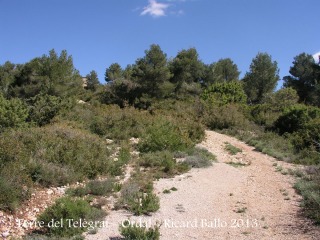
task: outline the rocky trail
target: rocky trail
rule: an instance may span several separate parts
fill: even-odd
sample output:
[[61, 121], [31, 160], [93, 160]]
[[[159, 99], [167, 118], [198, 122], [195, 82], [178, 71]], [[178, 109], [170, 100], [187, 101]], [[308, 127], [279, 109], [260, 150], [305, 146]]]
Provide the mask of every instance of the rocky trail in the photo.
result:
[[[169, 179], [161, 179], [155, 182], [155, 189], [160, 198], [160, 210], [151, 216], [136, 217], [125, 211], [113, 211], [105, 218], [106, 226], [93, 235], [87, 235], [85, 239], [118, 239], [119, 235], [118, 229], [119, 223], [127, 219], [138, 225], [152, 226], [157, 223], [161, 223], [161, 239], [165, 240], [204, 239], [224, 240], [229, 239], [286, 239], [290, 240], [315, 239], [320, 239], [320, 229], [312, 225], [311, 222], [302, 217], [300, 205], [301, 197], [293, 190], [294, 178], [283, 171], [289, 168], [293, 169], [297, 166], [283, 162], [279, 162], [273, 158], [256, 151], [251, 147], [234, 138], [211, 131], [206, 131], [206, 140], [198, 146], [206, 148], [217, 156], [217, 162], [207, 169], [193, 169], [188, 173]], [[233, 156], [224, 149], [227, 142], [241, 149], [242, 151]], [[162, 192], [173, 187], [178, 190], [167, 194]]]
[[[315, 226], [301, 215], [301, 196], [297, 195], [293, 187], [295, 178], [287, 173], [289, 169], [295, 170], [298, 166], [283, 162], [261, 153], [237, 139], [211, 131], [206, 131], [206, 138], [199, 146], [207, 149], [217, 156], [217, 161], [211, 167], [199, 169], [193, 169], [187, 173], [168, 179], [161, 179], [154, 182], [154, 188], [160, 199], [160, 209], [150, 216], [134, 216], [126, 210], [110, 211], [104, 221], [104, 226], [92, 234], [86, 234], [86, 240], [113, 240], [120, 239], [119, 224], [129, 219], [131, 224], [150, 227], [156, 224], [161, 224], [160, 231], [162, 240], [208, 239], [212, 240], [255, 239], [291, 240], [320, 239], [320, 228]], [[17, 215], [13, 217], [0, 212], [0, 238], [7, 239], [6, 237], [12, 234], [20, 235], [29, 229], [27, 225], [21, 228], [14, 227], [20, 219], [32, 220], [36, 219], [36, 215], [49, 205], [58, 197], [63, 195], [64, 189], [50, 189], [37, 196], [39, 204], [34, 204], [31, 198]], [[243, 151], [233, 155], [225, 149], [227, 142]], [[129, 168], [124, 180], [128, 179], [133, 169]], [[176, 191], [166, 193], [162, 191], [176, 187]]]

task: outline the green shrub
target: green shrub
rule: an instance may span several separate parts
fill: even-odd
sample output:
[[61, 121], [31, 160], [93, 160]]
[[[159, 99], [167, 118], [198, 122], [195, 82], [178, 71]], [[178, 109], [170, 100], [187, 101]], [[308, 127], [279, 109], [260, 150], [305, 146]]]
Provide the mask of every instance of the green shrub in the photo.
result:
[[284, 112], [277, 120], [274, 125], [275, 125], [275, 129], [277, 129], [278, 130], [280, 134], [298, 132], [296, 131], [303, 130], [310, 121], [317, 118], [320, 118], [320, 110], [319, 108], [303, 105], [295, 105], [291, 107], [290, 107], [284, 111]]
[[242, 152], [242, 149], [236, 147], [229, 143], [226, 143], [225, 147], [225, 151], [226, 149], [231, 155], [235, 155], [240, 152]]
[[152, 183], [145, 179], [140, 179], [145, 182], [140, 182], [136, 179], [128, 183], [123, 186], [120, 192], [121, 193], [121, 197], [117, 203], [117, 207], [123, 207], [134, 213], [135, 215], [148, 214], [152, 213], [150, 212], [155, 212], [159, 209], [160, 205], [159, 197], [153, 193], [153, 187]]
[[8, 172], [2, 171], [0, 175], [0, 210], [10, 211], [13, 212], [20, 206], [22, 201], [26, 200], [30, 197], [31, 193], [31, 185], [30, 180], [24, 175], [18, 172], [17, 170], [11, 169], [12, 171]]
[[[186, 151], [185, 154], [185, 159], [183, 162], [183, 163], [195, 168], [203, 168], [211, 166], [213, 161], [215, 161], [216, 157], [206, 149], [197, 147], [193, 148], [191, 148]], [[180, 157], [184, 155], [180, 153]]]
[[177, 162], [174, 158], [172, 153], [168, 151], [159, 151], [155, 152], [142, 154], [139, 160], [139, 165], [147, 168], [151, 168], [157, 171], [160, 177], [173, 176], [173, 175], [178, 173], [182, 173], [188, 170], [188, 168], [184, 167], [185, 163], [177, 163]]
[[186, 141], [182, 136], [177, 127], [171, 123], [167, 121], [159, 119], [159, 121], [148, 127], [145, 134], [140, 142], [139, 141], [138, 147], [141, 152], [153, 152], [167, 150], [172, 151], [183, 150], [192, 143]]
[[4, 131], [7, 128], [12, 128], [24, 126], [26, 125], [26, 121], [29, 113], [27, 108], [25, 104], [19, 99], [15, 99], [7, 100], [0, 93], [0, 113], [1, 111], [0, 118], [0, 132]]
[[141, 226], [141, 227], [134, 224], [131, 224], [129, 220], [122, 223], [119, 227], [120, 234], [124, 237], [125, 240], [159, 240], [160, 238], [160, 233], [159, 229], [161, 227], [157, 225], [151, 228], [151, 227], [147, 229], [146, 227]]
[[94, 195], [99, 196], [103, 196], [112, 193], [114, 185], [114, 180], [112, 179], [109, 179], [101, 181], [99, 180], [94, 180], [87, 183], [86, 188], [88, 193]]
[[308, 179], [306, 178], [298, 180], [296, 184], [295, 183], [295, 187], [299, 194], [301, 194], [303, 198], [302, 206], [306, 215], [312, 219], [313, 219], [316, 224], [320, 224], [320, 182], [319, 167], [317, 167], [313, 169], [315, 169], [315, 173], [311, 174]]
[[222, 105], [233, 103], [239, 103], [243, 104], [247, 102], [247, 97], [244, 91], [242, 83], [239, 81], [232, 81], [228, 82], [216, 83], [209, 86], [203, 93], [201, 97], [206, 101], [213, 105], [219, 104]]
[[213, 130], [218, 129], [222, 129], [235, 127], [238, 128], [245, 128], [248, 124], [249, 122], [240, 106], [236, 105], [228, 104], [229, 105], [217, 106], [208, 106], [206, 107], [206, 111], [204, 115], [204, 121], [207, 126], [211, 129]]
[[34, 97], [29, 101], [30, 107], [29, 121], [34, 122], [38, 125], [42, 126], [49, 123], [58, 113], [62, 107], [66, 108], [66, 104], [65, 106], [63, 106], [61, 98], [44, 94], [39, 94]]
[[[96, 223], [100, 225], [97, 221], [102, 219], [106, 214], [101, 210], [91, 207], [87, 201], [79, 199], [73, 199], [69, 197], [64, 197], [57, 200], [53, 205], [48, 208], [39, 216], [37, 220], [43, 222], [43, 230], [46, 234], [56, 236], [66, 237], [70, 237], [74, 235], [80, 234], [87, 229], [92, 228], [92, 225]], [[85, 227], [85, 224], [74, 226], [73, 223], [80, 220], [84, 222], [85, 220], [87, 223]], [[58, 222], [57, 227], [52, 226], [52, 222]]]
[[250, 120], [259, 125], [265, 126], [268, 128], [272, 128], [275, 122], [279, 117], [282, 113], [282, 111], [277, 106], [269, 104], [257, 104], [250, 107]]
[[110, 153], [104, 140], [83, 130], [73, 128], [63, 123], [53, 125], [40, 128], [34, 128], [27, 130], [17, 130], [4, 133], [0, 139], [0, 168], [4, 169], [9, 163], [16, 164], [23, 169], [25, 174], [34, 181], [44, 186], [57, 186], [75, 182], [109, 173], [115, 163], [108, 158]]

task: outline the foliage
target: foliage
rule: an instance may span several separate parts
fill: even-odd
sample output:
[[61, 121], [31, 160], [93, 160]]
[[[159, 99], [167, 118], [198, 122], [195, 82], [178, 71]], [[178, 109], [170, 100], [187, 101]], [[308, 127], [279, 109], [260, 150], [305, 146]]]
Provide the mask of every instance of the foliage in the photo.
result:
[[166, 55], [161, 49], [159, 45], [154, 44], [150, 46], [150, 49], [145, 51], [145, 56], [137, 60], [133, 68], [132, 78], [139, 84], [141, 88], [141, 92], [150, 96], [151, 97], [161, 97], [162, 95], [160, 90], [160, 86], [169, 80], [171, 76], [170, 71], [168, 67]]
[[132, 180], [130, 182], [124, 185], [120, 192], [121, 193], [121, 197], [118, 203], [118, 205], [126, 208], [132, 212], [136, 215], [140, 215], [144, 214], [147, 215], [152, 212], [156, 212], [160, 207], [160, 202], [158, 196], [152, 192], [153, 189], [152, 182], [145, 182], [145, 179], [143, 179], [145, 186], [139, 186], [139, 182]]
[[0, 96], [1, 94], [5, 97], [9, 97], [10, 93], [10, 87], [14, 81], [14, 77], [16, 73], [17, 69], [17, 66], [14, 64], [8, 61], [3, 65], [0, 65]]
[[156, 152], [146, 153], [141, 156], [139, 160], [139, 165], [144, 167], [147, 168], [155, 169], [159, 172], [157, 176], [161, 175], [163, 177], [169, 176], [173, 176], [174, 174], [181, 173], [185, 172], [189, 168], [183, 167], [184, 163], [179, 163], [173, 158], [173, 154], [171, 152], [167, 151], [160, 151]]
[[280, 110], [283, 110], [283, 108], [288, 107], [290, 106], [298, 103], [299, 97], [296, 90], [290, 87], [285, 87], [287, 88], [283, 88], [273, 93], [267, 94], [264, 97], [262, 102]]
[[18, 67], [12, 87], [12, 95], [23, 98], [28, 98], [33, 97], [40, 93], [63, 97], [76, 95], [82, 91], [82, 80], [78, 71], [74, 67], [72, 57], [68, 55], [66, 50], [63, 50], [59, 56], [54, 49], [50, 51], [48, 56], [46, 55], [36, 58], [25, 64]]
[[238, 81], [232, 81], [230, 82], [225, 82], [219, 83], [219, 82], [211, 85], [206, 89], [205, 90], [202, 95], [202, 99], [209, 102], [209, 103], [213, 105], [218, 104], [223, 105], [233, 103], [238, 103], [242, 104], [247, 102], [247, 98], [243, 89], [242, 83]]
[[62, 99], [59, 97], [52, 96], [45, 94], [46, 95], [39, 94], [29, 100], [30, 108], [29, 106], [30, 111], [29, 118], [28, 120], [35, 123], [40, 126], [46, 125], [47, 124], [58, 114], [62, 107], [66, 107], [67, 106], [63, 106]]
[[177, 55], [170, 63], [170, 70], [173, 75], [170, 81], [176, 84], [177, 84], [176, 92], [177, 91], [178, 91], [184, 82], [188, 84], [190, 84], [194, 82], [201, 82], [202, 79], [204, 75], [204, 64], [199, 60], [199, 56], [197, 51], [195, 48], [191, 48], [186, 50], [181, 50]]
[[320, 110], [319, 108], [304, 106], [306, 105], [295, 105], [293, 106], [288, 108], [284, 110], [284, 112], [278, 119], [275, 123], [275, 127], [279, 132], [280, 134], [296, 132], [305, 128], [306, 124], [312, 120], [320, 117]]
[[112, 193], [115, 185], [115, 181], [113, 178], [109, 178], [105, 180], [93, 180], [88, 182], [84, 187], [80, 186], [75, 188], [68, 188], [67, 192], [69, 196], [75, 196], [82, 197], [89, 194], [91, 195], [100, 196], [106, 196]]
[[40, 128], [34, 128], [27, 130], [18, 130], [6, 133], [3, 136], [0, 140], [0, 166], [4, 168], [11, 164], [19, 164], [24, 170], [24, 174], [30, 177], [33, 181], [45, 186], [55, 186], [70, 183], [87, 178], [93, 178], [100, 174], [107, 174], [113, 164], [108, 158], [110, 154], [105, 143], [98, 137], [79, 130], [73, 129], [64, 124], [56, 124], [51, 126]]
[[167, 121], [160, 118], [159, 117], [159, 121], [155, 122], [147, 128], [146, 133], [142, 140], [138, 143], [139, 150], [142, 152], [151, 152], [167, 150], [172, 151], [182, 150], [192, 144], [188, 139], [182, 139], [178, 127]]
[[304, 212], [307, 216], [314, 220], [315, 224], [320, 224], [320, 176], [319, 178], [320, 174], [319, 166], [317, 167], [312, 167], [312, 172], [311, 170], [310, 172], [311, 168], [309, 168], [309, 174], [307, 171], [307, 175], [301, 179], [296, 182], [295, 187], [299, 194], [303, 195], [303, 200], [302, 205], [305, 211]]
[[136, 224], [132, 224], [128, 219], [127, 221], [125, 221], [119, 226], [119, 230], [121, 234], [124, 238], [126, 240], [159, 240], [160, 238], [160, 233], [159, 229], [161, 227], [157, 225], [153, 227], [147, 228], [143, 226], [137, 226]]
[[204, 121], [207, 126], [208, 127], [213, 130], [216, 129], [222, 129], [235, 127], [240, 128], [245, 128], [248, 124], [248, 120], [244, 114], [245, 110], [242, 106], [234, 104], [226, 104], [228, 105], [218, 106], [206, 106], [206, 109], [204, 117]]
[[[74, 235], [79, 234], [91, 227], [89, 224], [94, 224], [96, 220], [101, 220], [105, 216], [105, 212], [101, 210], [91, 207], [87, 201], [80, 199], [73, 199], [69, 197], [64, 197], [57, 200], [53, 205], [49, 207], [38, 217], [37, 221], [43, 221], [44, 225], [43, 230], [49, 235], [59, 236], [64, 237], [70, 237]], [[57, 226], [50, 227], [50, 222], [58, 223]], [[73, 226], [73, 222], [78, 221], [78, 226]], [[87, 224], [79, 225], [79, 221], [86, 222]]]
[[105, 76], [105, 81], [108, 83], [110, 83], [116, 80], [117, 80], [121, 79], [123, 75], [123, 71], [121, 67], [118, 63], [113, 63], [106, 69]]
[[224, 58], [226, 59], [221, 59], [217, 62], [206, 66], [206, 75], [204, 80], [206, 85], [221, 82], [237, 81], [239, 78], [240, 73], [236, 64], [234, 64], [232, 60], [229, 58]]
[[97, 90], [98, 86], [100, 85], [97, 72], [93, 70], [88, 74], [86, 76], [86, 83], [84, 83], [86, 89], [93, 91]]
[[[183, 162], [183, 163], [193, 168], [204, 168], [208, 167], [212, 165], [212, 162], [216, 160], [216, 156], [211, 153], [206, 149], [197, 147], [193, 147], [195, 148], [190, 148], [186, 150], [185, 155], [182, 153], [184, 155], [181, 155], [185, 158]], [[176, 152], [175, 156], [177, 154]]]
[[28, 110], [25, 104], [19, 99], [11, 99], [9, 100], [5, 99], [0, 93], [0, 132], [1, 132], [8, 128], [12, 128], [24, 126], [26, 125], [25, 123], [28, 116], [29, 115]]
[[248, 100], [253, 103], [260, 103], [262, 100], [265, 94], [271, 93], [275, 88], [279, 79], [279, 70], [277, 66], [277, 61], [272, 61], [271, 56], [266, 53], [258, 53], [256, 57], [252, 61], [250, 67], [250, 71], [245, 74], [243, 81], [244, 85], [244, 89], [248, 97]]
[[304, 53], [302, 53], [294, 58], [293, 64], [290, 68], [290, 76], [285, 76], [283, 79], [285, 87], [291, 87], [296, 90], [299, 96], [301, 102], [308, 104], [318, 105], [318, 107], [320, 103], [319, 92], [320, 67], [316, 64], [312, 55]]
[[225, 151], [226, 149], [231, 155], [235, 155], [240, 152], [242, 152], [242, 149], [238, 148], [233, 145], [229, 143], [226, 143], [225, 147]]

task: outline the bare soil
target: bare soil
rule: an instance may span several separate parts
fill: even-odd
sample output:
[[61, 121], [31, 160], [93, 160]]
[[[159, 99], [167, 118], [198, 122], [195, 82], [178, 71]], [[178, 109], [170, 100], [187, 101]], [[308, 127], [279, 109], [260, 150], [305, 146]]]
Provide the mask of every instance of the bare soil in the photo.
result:
[[[171, 179], [161, 179], [155, 182], [155, 188], [160, 198], [160, 210], [151, 216], [137, 217], [123, 210], [119, 211], [111, 211], [105, 220], [106, 225], [95, 234], [87, 235], [85, 239], [118, 239], [119, 235], [118, 227], [121, 222], [127, 219], [133, 224], [151, 226], [157, 223], [161, 224], [161, 239], [165, 240], [204, 239], [238, 239], [282, 239], [287, 240], [320, 239], [320, 229], [302, 216], [300, 207], [301, 197], [293, 190], [294, 178], [286, 173], [287, 168], [295, 169], [297, 166], [278, 161], [273, 158], [258, 152], [253, 148], [234, 138], [211, 131], [206, 131], [206, 139], [198, 146], [206, 148], [217, 156], [217, 163], [206, 169], [193, 169], [189, 172]], [[225, 150], [226, 141], [239, 148], [243, 151], [233, 156]], [[178, 189], [167, 194], [162, 192], [166, 189], [171, 189], [173, 187]]]

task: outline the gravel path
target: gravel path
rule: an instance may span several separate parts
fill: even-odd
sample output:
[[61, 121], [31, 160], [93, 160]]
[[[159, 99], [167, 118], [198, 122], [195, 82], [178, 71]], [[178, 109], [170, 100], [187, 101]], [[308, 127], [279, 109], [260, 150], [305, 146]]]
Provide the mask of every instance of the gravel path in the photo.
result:
[[[232, 239], [286, 239], [290, 240], [315, 239], [320, 239], [320, 229], [315, 227], [300, 215], [300, 205], [301, 197], [297, 195], [292, 187], [294, 180], [290, 175], [286, 175], [276, 170], [275, 162], [284, 169], [295, 167], [287, 163], [277, 161], [273, 158], [257, 152], [253, 148], [234, 138], [211, 131], [206, 131], [206, 140], [199, 145], [206, 148], [217, 156], [218, 162], [211, 167], [204, 169], [193, 169], [189, 172], [171, 179], [161, 179], [155, 182], [155, 188], [160, 198], [160, 210], [151, 217], [135, 217], [125, 211], [112, 211], [106, 218], [106, 226], [93, 235], [87, 235], [85, 239], [115, 239], [119, 238], [118, 224], [129, 218], [132, 222], [149, 226], [161, 222], [161, 240], [208, 239], [220, 240]], [[235, 156], [230, 155], [225, 149], [226, 142], [227, 142], [243, 150]], [[179, 189], [168, 194], [164, 194], [163, 190], [173, 188]], [[229, 162], [240, 163], [245, 166], [237, 166], [229, 164]]]

